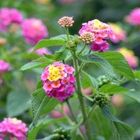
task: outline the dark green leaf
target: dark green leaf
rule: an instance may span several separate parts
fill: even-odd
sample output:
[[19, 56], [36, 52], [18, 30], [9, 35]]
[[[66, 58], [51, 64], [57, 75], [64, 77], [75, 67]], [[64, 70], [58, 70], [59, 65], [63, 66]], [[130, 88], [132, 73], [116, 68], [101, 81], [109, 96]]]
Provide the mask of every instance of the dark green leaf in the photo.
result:
[[132, 71], [127, 62], [123, 56], [123, 55], [118, 52], [106, 52], [102, 53], [98, 53], [98, 55], [107, 60], [113, 67], [116, 72], [125, 77], [129, 79], [133, 79], [134, 77], [134, 75]]
[[55, 54], [50, 55], [46, 55], [46, 58], [51, 59], [57, 61], [64, 60], [68, 57], [69, 53], [68, 54], [69, 51], [67, 49], [63, 48], [64, 49], [60, 49], [60, 50], [55, 52]]
[[57, 46], [61, 46], [65, 45], [65, 39], [58, 37], [53, 37], [55, 38], [45, 39], [44, 39], [38, 42], [36, 46], [33, 48], [36, 49], [47, 47]]
[[119, 120], [111, 113], [110, 108], [110, 107], [106, 105], [106, 107], [105, 105], [102, 109], [103, 113], [109, 120], [113, 122], [114, 126], [114, 135], [112, 137], [113, 140], [134, 140], [133, 131], [133, 129], [129, 126], [123, 122]]
[[32, 109], [34, 118], [33, 120], [33, 124], [35, 124], [40, 116], [41, 115], [45, 114], [46, 116], [51, 110], [55, 109], [54, 108], [58, 103], [58, 101], [52, 98], [47, 97], [45, 94], [43, 89], [41, 88], [42, 89], [37, 89], [32, 95]]
[[125, 88], [121, 86], [113, 84], [106, 84], [102, 86], [99, 90], [101, 92], [109, 94], [121, 93], [128, 92], [128, 89]]
[[[113, 69], [111, 65], [109, 64], [107, 60], [104, 59], [99, 56], [98, 57], [95, 53], [94, 55], [81, 56], [79, 59], [83, 62], [87, 64], [85, 64], [85, 69], [84, 69], [86, 72], [87, 70], [90, 75], [94, 75], [96, 74], [94, 70], [96, 69], [96, 72], [102, 74], [103, 76], [103, 74], [107, 75], [107, 76], [112, 78], [116, 77], [116, 74], [115, 74]], [[88, 71], [91, 67], [91, 71], [90, 72]]]
[[32, 61], [33, 62], [30, 62], [21, 67], [20, 71], [21, 69], [22, 71], [34, 68], [40, 67], [44, 67], [53, 62], [53, 60], [48, 59], [44, 57], [41, 57], [37, 59]]
[[140, 91], [134, 91], [130, 92], [126, 92], [125, 95], [131, 98], [140, 103]]
[[98, 87], [98, 83], [97, 83], [95, 78], [90, 76], [89, 74], [84, 71], [81, 72], [81, 76], [82, 86], [85, 88], [90, 87], [90, 86], [97, 89]]
[[51, 119], [47, 117], [43, 117], [45, 118], [40, 119], [36, 125], [37, 126], [33, 127], [30, 131], [29, 129], [28, 136], [28, 140], [35, 140], [37, 136], [37, 135], [41, 129], [46, 128], [48, 128], [48, 126], [54, 123], [60, 123], [61, 121], [61, 123], [66, 121], [66, 119], [64, 118], [55, 119]]

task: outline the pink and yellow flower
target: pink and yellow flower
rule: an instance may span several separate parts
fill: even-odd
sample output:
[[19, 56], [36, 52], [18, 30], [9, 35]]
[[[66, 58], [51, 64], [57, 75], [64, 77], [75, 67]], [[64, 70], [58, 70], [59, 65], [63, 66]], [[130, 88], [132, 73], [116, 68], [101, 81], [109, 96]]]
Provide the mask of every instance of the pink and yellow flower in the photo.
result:
[[112, 23], [108, 24], [110, 25], [112, 30], [112, 34], [111, 34], [110, 38], [112, 42], [117, 43], [121, 41], [124, 41], [126, 38], [126, 33], [119, 25]]
[[49, 97], [53, 97], [59, 100], [59, 101], [63, 101], [65, 100], [73, 94], [75, 90], [75, 85], [74, 87], [75, 80], [74, 73], [74, 69], [73, 67], [66, 64], [64, 64], [60, 62], [56, 62], [46, 67], [44, 71], [41, 76], [41, 79], [43, 83], [43, 88], [46, 93]]
[[140, 8], [136, 8], [132, 10], [128, 16], [127, 15], [125, 19], [129, 24], [133, 25], [138, 26], [140, 25]]
[[1, 31], [5, 31], [7, 28], [9, 26], [14, 23], [18, 24], [22, 24], [21, 23], [23, 20], [22, 14], [16, 9], [12, 8], [1, 8], [0, 11], [0, 29]]
[[24, 37], [26, 42], [30, 45], [34, 45], [39, 41], [44, 38], [48, 36], [48, 31], [46, 27], [41, 20], [33, 18], [29, 19], [27, 19], [23, 21], [22, 26], [22, 33]]
[[120, 48], [118, 51], [124, 56], [130, 66], [130, 67], [135, 68], [138, 66], [138, 58], [135, 56], [133, 51], [126, 48]]
[[4, 120], [0, 122], [0, 138], [4, 140], [5, 136], [6, 138], [8, 135], [11, 140], [13, 139], [22, 140], [26, 140], [26, 134], [28, 130], [28, 129], [25, 123], [22, 122], [22, 121], [15, 118], [5, 118]]
[[[106, 43], [107, 46], [107, 44], [106, 40], [110, 38], [110, 36], [112, 33], [111, 27], [107, 24], [100, 21], [96, 19], [95, 20], [89, 21], [86, 23], [84, 23], [79, 31], [80, 36], [83, 36], [83, 34], [88, 33], [92, 33], [93, 35], [93, 43], [91, 44], [97, 44], [95, 45], [101, 48], [105, 48], [103, 47]], [[102, 50], [103, 51], [107, 50], [106, 48], [104, 49], [98, 49], [96, 50], [92, 49], [92, 50], [96, 51], [100, 50], [98, 51]], [[92, 46], [91, 48], [93, 48]]]

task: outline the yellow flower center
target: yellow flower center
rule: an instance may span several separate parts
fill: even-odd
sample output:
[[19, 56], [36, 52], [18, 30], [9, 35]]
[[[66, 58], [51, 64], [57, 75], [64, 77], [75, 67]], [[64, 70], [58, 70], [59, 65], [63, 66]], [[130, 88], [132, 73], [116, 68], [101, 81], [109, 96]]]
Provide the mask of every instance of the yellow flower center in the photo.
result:
[[102, 22], [96, 19], [94, 20], [93, 21], [93, 26], [97, 29], [104, 29], [105, 27], [102, 23]]
[[51, 65], [48, 70], [49, 70], [49, 75], [48, 80], [51, 81], [56, 81], [60, 79], [61, 77], [60, 69], [52, 65]]
[[10, 118], [10, 120], [13, 124], [17, 124], [22, 122], [21, 121], [16, 119], [17, 118]]

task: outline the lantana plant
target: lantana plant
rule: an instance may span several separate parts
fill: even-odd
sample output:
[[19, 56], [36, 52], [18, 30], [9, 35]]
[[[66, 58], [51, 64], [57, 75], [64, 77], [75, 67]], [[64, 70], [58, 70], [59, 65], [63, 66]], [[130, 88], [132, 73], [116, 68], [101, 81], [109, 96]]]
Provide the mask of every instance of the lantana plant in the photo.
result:
[[[34, 51], [41, 48], [54, 48], [54, 53], [50, 54], [46, 54], [31, 62], [24, 65], [21, 70], [33, 69], [39, 72], [40, 74], [36, 89], [32, 95], [32, 109], [33, 119], [28, 131], [28, 139], [31, 140], [39, 138], [43, 138], [45, 140], [112, 140], [133, 140], [133, 129], [127, 124], [121, 121], [116, 117], [114, 115], [115, 111], [112, 105], [111, 100], [113, 95], [120, 93], [129, 97], [132, 94], [134, 89], [128, 89], [126, 84], [131, 81], [135, 81], [135, 76], [132, 70], [122, 54], [117, 51], [109, 51], [109, 42], [115, 36], [110, 25], [95, 19], [82, 24], [81, 28], [77, 34], [78, 35], [71, 35], [69, 29], [73, 26], [74, 22], [73, 17], [66, 16], [59, 19], [58, 23], [65, 34], [60, 35], [39, 41], [33, 48]], [[63, 119], [54, 119], [50, 113], [53, 109], [57, 110], [58, 107], [67, 105], [70, 113], [66, 113], [62, 107], [62, 111]], [[86, 88], [91, 89], [85, 92]], [[45, 131], [47, 135], [43, 135]]]

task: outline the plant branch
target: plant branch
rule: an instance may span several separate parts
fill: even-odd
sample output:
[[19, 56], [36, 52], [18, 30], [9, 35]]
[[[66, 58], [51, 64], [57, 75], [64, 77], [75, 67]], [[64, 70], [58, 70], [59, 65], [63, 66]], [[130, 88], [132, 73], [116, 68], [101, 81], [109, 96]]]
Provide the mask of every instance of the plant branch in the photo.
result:
[[83, 98], [82, 94], [81, 89], [80, 79], [78, 71], [79, 71], [77, 58], [75, 52], [76, 51], [71, 51], [71, 52], [73, 56], [73, 61], [76, 73], [76, 79], [77, 89], [78, 97], [80, 104], [83, 117], [83, 122], [86, 122], [85, 124], [87, 134], [88, 140], [91, 140], [90, 131], [89, 133], [90, 129], [88, 124], [89, 123], [85, 121], [88, 119], [87, 118], [85, 107]]

